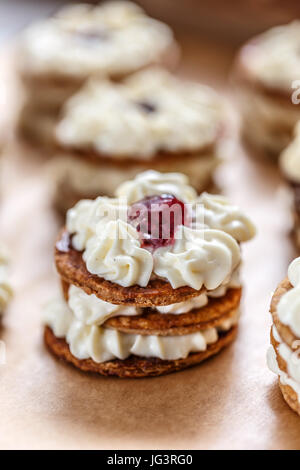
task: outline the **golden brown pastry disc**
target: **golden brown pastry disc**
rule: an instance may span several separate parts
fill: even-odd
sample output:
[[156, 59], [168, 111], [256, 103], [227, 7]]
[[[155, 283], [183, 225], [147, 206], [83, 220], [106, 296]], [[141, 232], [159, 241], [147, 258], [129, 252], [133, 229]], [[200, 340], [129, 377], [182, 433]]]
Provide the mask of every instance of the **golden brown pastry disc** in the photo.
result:
[[46, 344], [49, 349], [57, 358], [62, 359], [72, 364], [77, 368], [85, 372], [92, 372], [107, 376], [116, 376], [124, 378], [138, 378], [163, 375], [193, 366], [216, 354], [234, 340], [237, 332], [237, 326], [220, 336], [217, 342], [209, 345], [206, 351], [196, 353], [192, 353], [186, 358], [172, 361], [162, 360], [158, 358], [145, 358], [132, 355], [127, 360], [114, 360], [101, 363], [97, 363], [90, 359], [80, 360], [74, 357], [70, 351], [68, 345], [64, 339], [56, 338], [50, 328], [46, 326], [44, 334], [44, 339]]
[[180, 287], [175, 289], [166, 281], [159, 279], [151, 280], [146, 287], [135, 286], [127, 287], [123, 287], [117, 284], [103, 279], [96, 275], [89, 273], [87, 269], [81, 253], [72, 248], [70, 241], [70, 237], [67, 231], [63, 230], [56, 244], [55, 255], [55, 261], [57, 270], [63, 280], [82, 289], [88, 294], [94, 294], [101, 299], [108, 302], [116, 304], [134, 305], [143, 307], [160, 306], [167, 305], [187, 300], [192, 297], [198, 296], [206, 290], [202, 289], [199, 291], [187, 286]]

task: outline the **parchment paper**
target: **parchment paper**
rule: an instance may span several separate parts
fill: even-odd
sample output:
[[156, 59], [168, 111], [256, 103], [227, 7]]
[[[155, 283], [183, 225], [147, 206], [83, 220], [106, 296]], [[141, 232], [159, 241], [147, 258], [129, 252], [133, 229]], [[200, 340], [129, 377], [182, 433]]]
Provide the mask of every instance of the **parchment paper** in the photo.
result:
[[[292, 412], [282, 398], [275, 376], [267, 369], [265, 356], [269, 343], [270, 316], [268, 311], [271, 294], [277, 284], [286, 274], [288, 263], [295, 255], [288, 235], [290, 226], [289, 199], [275, 167], [268, 163], [251, 157], [231, 137], [226, 148], [228, 162], [219, 170], [219, 182], [231, 199], [245, 209], [257, 224], [258, 232], [256, 239], [243, 247], [244, 257], [243, 275], [245, 286], [241, 324], [237, 341], [221, 354], [197, 367], [161, 378], [124, 380], [86, 375], [56, 360], [45, 350], [42, 340], [41, 307], [57, 290], [57, 280], [52, 261], [54, 241], [59, 225], [50, 208], [50, 189], [44, 174], [45, 156], [32, 151], [24, 145], [12, 141], [5, 152], [2, 172], [1, 235], [11, 249], [12, 261], [11, 277], [15, 290], [15, 297], [6, 314], [0, 337], [6, 344], [7, 358], [6, 365], [0, 365], [0, 448], [72, 448], [123, 449], [130, 448], [235, 449], [248, 448], [287, 449], [300, 447], [300, 418]], [[228, 92], [225, 79], [234, 51], [225, 45], [206, 43], [199, 37], [181, 37], [183, 45], [184, 61], [180, 70], [182, 74], [214, 84], [226, 92], [229, 104], [234, 100]], [[12, 90], [11, 81], [6, 78], [12, 107], [17, 95]], [[2, 78], [8, 77], [8, 61], [3, 59], [1, 63]]]

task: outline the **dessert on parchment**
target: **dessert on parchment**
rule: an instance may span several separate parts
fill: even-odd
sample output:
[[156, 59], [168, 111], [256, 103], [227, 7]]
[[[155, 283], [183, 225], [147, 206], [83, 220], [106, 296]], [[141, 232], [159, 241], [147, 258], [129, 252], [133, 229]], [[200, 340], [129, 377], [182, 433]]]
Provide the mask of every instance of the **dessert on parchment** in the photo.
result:
[[141, 377], [161, 375], [194, 365], [215, 354], [232, 342], [236, 336], [242, 287], [239, 278], [241, 259], [240, 244], [254, 237], [255, 229], [248, 217], [224, 197], [205, 193], [198, 196], [183, 174], [147, 171], [118, 187], [114, 198], [100, 197], [94, 200], [82, 200], [67, 212], [66, 225], [58, 237], [55, 250], [55, 261], [62, 287], [62, 297], [49, 303], [45, 312], [45, 343], [54, 355], [71, 363], [81, 370], [123, 377]]
[[267, 357], [269, 367], [274, 373], [278, 375], [279, 385], [285, 400], [293, 410], [300, 414], [300, 361], [299, 357], [300, 343], [300, 258], [296, 258], [290, 265], [288, 269], [288, 277], [283, 280], [276, 289], [271, 302], [271, 311], [273, 322], [271, 330], [271, 342], [272, 346], [269, 348]]
[[18, 53], [18, 65], [25, 96], [24, 106], [19, 119], [19, 132], [30, 140], [40, 143], [52, 143], [54, 126], [62, 105], [70, 96], [80, 88], [87, 78], [97, 76], [119, 80], [136, 71], [153, 64], [173, 65], [178, 57], [178, 48], [170, 28], [161, 22], [151, 18], [138, 6], [133, 3], [125, 1], [112, 1], [97, 5], [77, 4], [63, 8], [52, 17], [38, 22], [28, 27], [20, 38]]
[[273, 157], [277, 158], [279, 154], [290, 141], [295, 124], [300, 118], [300, 106], [292, 102], [292, 94], [300, 88], [295, 81], [300, 79], [300, 70], [299, 52], [300, 44], [300, 21], [296, 20], [287, 25], [277, 26], [252, 39], [241, 48], [234, 69], [234, 80], [238, 93], [239, 102], [242, 115], [242, 128], [245, 139], [253, 147]]
[[55, 205], [59, 212], [63, 213], [82, 198], [94, 198], [100, 195], [112, 196], [119, 185], [144, 170], [153, 169], [162, 172], [178, 171], [186, 174], [198, 192], [210, 187], [215, 169], [219, 161], [219, 147], [225, 118], [220, 96], [207, 86], [182, 80], [162, 68], [154, 67], [133, 75], [121, 84], [102, 80], [88, 82], [67, 104], [56, 130], [58, 148], [51, 164], [52, 173], [55, 183]]

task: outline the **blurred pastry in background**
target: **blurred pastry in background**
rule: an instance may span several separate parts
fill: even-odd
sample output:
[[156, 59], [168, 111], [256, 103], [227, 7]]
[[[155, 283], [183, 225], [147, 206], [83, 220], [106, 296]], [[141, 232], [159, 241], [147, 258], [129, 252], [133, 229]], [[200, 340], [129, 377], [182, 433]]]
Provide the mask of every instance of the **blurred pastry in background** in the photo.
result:
[[30, 26], [22, 35], [19, 42], [18, 65], [25, 96], [24, 108], [22, 110], [19, 123], [19, 130], [22, 135], [36, 142], [52, 143], [53, 127], [62, 105], [89, 77], [98, 76], [119, 80], [136, 71], [153, 64], [174, 65], [178, 58], [178, 48], [170, 28], [166, 25], [147, 16], [141, 8], [133, 3], [124, 1], [114, 1], [97, 5], [81, 4], [65, 7], [54, 16]]
[[280, 156], [280, 166], [283, 174], [292, 192], [293, 200], [293, 219], [294, 221], [293, 236], [297, 249], [300, 249], [300, 120], [295, 127], [294, 132], [294, 137], [290, 144], [284, 149]]
[[94, 200], [82, 200], [67, 212], [66, 226], [56, 244], [55, 260], [58, 273], [61, 279], [63, 296], [48, 304], [45, 313], [45, 343], [54, 355], [71, 363], [81, 370], [123, 377], [141, 377], [161, 375], [195, 365], [216, 354], [230, 343], [236, 336], [242, 287], [239, 278], [241, 259], [240, 243], [251, 239], [255, 233], [255, 228], [247, 216], [224, 197], [202, 193], [199, 198], [184, 174], [148, 171], [140, 174], [133, 180], [123, 183], [117, 190], [114, 198], [100, 197]]
[[206, 86], [181, 80], [162, 68], [156, 67], [133, 74], [121, 84], [107, 81], [93, 80], [88, 83], [74, 96], [68, 102], [56, 130], [56, 135], [58, 144], [57, 155], [51, 162], [52, 172], [56, 185], [56, 207], [63, 213], [80, 199], [105, 195], [112, 196], [115, 190], [122, 182], [132, 178], [141, 171], [151, 169], [163, 172], [181, 172], [188, 176], [192, 185], [200, 192], [211, 185], [214, 170], [219, 162], [218, 149], [224, 119], [220, 96]]
[[271, 330], [271, 346], [268, 351], [267, 359], [269, 368], [278, 375], [279, 385], [285, 400], [294, 411], [300, 414], [300, 360], [299, 356], [300, 344], [300, 258], [296, 258], [290, 265], [288, 269], [288, 277], [283, 280], [277, 288], [272, 298], [270, 311], [273, 319], [273, 324]]
[[291, 139], [294, 126], [300, 118], [300, 106], [292, 102], [293, 87], [296, 88], [295, 80], [300, 80], [300, 62], [299, 58], [300, 42], [300, 21], [293, 21], [292, 23], [282, 26], [275, 27], [251, 40], [242, 47], [236, 61], [233, 76], [234, 82], [237, 89], [242, 118], [242, 131], [246, 142], [250, 144], [253, 148], [273, 157], [277, 158], [280, 153]]
[[9, 257], [6, 248], [0, 243], [0, 319], [3, 314], [8, 304], [12, 297], [13, 293], [9, 280], [8, 265], [9, 267]]

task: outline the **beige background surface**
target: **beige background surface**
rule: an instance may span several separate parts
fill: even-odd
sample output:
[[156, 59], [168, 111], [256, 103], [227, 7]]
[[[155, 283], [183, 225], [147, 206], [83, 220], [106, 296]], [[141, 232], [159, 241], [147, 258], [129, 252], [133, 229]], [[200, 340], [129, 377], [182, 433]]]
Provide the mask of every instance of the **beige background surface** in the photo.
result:
[[[267, 368], [265, 357], [269, 342], [270, 317], [267, 312], [272, 291], [285, 274], [288, 264], [294, 255], [288, 235], [290, 226], [289, 199], [275, 167], [247, 155], [232, 136], [226, 147], [227, 163], [219, 170], [219, 182], [231, 199], [246, 210], [258, 226], [258, 238], [244, 246], [244, 265], [243, 276], [245, 284], [242, 319], [237, 342], [219, 355], [198, 367], [161, 378], [133, 380], [124, 380], [86, 375], [53, 359], [42, 344], [41, 307], [56, 292], [57, 280], [52, 264], [53, 241], [59, 225], [51, 211], [49, 186], [45, 177], [44, 156], [12, 141], [5, 152], [2, 171], [1, 236], [10, 248], [12, 256], [12, 279], [15, 290], [15, 297], [7, 312], [0, 336], [7, 346], [7, 364], [0, 367], [0, 448], [114, 448], [225, 449], [255, 448], [280, 449], [300, 448], [300, 418], [292, 412], [282, 399], [275, 377]], [[225, 78], [235, 51], [225, 45], [206, 43], [199, 38], [182, 36], [184, 63], [180, 70], [185, 75], [212, 83], [226, 92], [228, 103], [233, 105], [233, 98], [228, 92]], [[8, 61], [2, 58], [2, 78], [8, 85], [8, 115], [14, 99]]]

